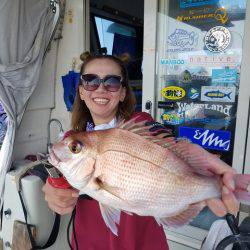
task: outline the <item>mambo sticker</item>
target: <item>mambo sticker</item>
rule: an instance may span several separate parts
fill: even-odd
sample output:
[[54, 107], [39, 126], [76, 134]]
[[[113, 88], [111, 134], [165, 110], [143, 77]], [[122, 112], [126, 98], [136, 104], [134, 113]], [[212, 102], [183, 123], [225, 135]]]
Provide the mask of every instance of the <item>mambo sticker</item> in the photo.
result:
[[222, 102], [234, 102], [235, 100], [235, 94], [236, 88], [234, 87], [230, 87], [212, 86], [202, 86], [201, 91], [201, 101], [205, 101]]
[[169, 52], [177, 52], [192, 51], [197, 46], [198, 42], [198, 35], [196, 32], [192, 31], [193, 32], [188, 32], [187, 30], [181, 29], [175, 29], [175, 30], [172, 34], [168, 36], [168, 42], [167, 40], [168, 45], [173, 47], [175, 48], [170, 48], [166, 50]]
[[220, 8], [215, 10], [211, 8], [207, 8], [204, 10], [193, 10], [188, 12], [191, 13], [187, 16], [181, 15], [182, 16], [177, 16], [176, 20], [183, 22], [198, 21], [202, 20], [211, 21], [216, 20], [222, 24], [224, 24], [228, 21], [228, 17], [227, 12], [224, 8]]
[[184, 97], [186, 93], [185, 90], [177, 86], [169, 86], [164, 88], [163, 88], [161, 92], [162, 96], [166, 98], [167, 99], [172, 100], [176, 100], [180, 99]]
[[202, 103], [193, 103], [176, 102], [176, 103], [178, 106], [178, 111], [179, 113], [188, 111], [191, 109], [197, 109], [212, 110], [217, 111], [228, 116], [232, 115], [230, 113], [233, 105], [214, 104]]
[[212, 69], [212, 84], [224, 85], [225, 86], [232, 85], [236, 84], [237, 78], [237, 69]]
[[196, 6], [210, 5], [215, 4], [219, 2], [219, 0], [180, 0], [180, 8], [186, 8]]
[[199, 128], [181, 127], [179, 127], [179, 135], [180, 137], [184, 137], [190, 139], [192, 142], [202, 146], [202, 147], [221, 151], [229, 151], [230, 147], [231, 132], [227, 131], [223, 131], [219, 130], [219, 131]]
[[212, 52], [221, 52], [225, 50], [228, 46], [229, 45], [231, 40], [231, 36], [230, 31], [226, 28], [222, 26], [218, 26], [211, 28], [206, 34], [204, 39], [205, 45], [208, 50]]
[[160, 62], [160, 64], [172, 66], [178, 65], [182, 65], [186, 62], [184, 60], [180, 59], [161, 59]]

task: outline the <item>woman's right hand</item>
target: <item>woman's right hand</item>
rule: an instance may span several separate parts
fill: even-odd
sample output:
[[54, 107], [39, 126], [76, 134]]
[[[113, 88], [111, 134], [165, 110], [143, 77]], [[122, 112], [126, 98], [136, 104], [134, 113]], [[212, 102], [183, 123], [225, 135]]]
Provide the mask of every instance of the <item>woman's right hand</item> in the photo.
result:
[[45, 185], [44, 185], [42, 189], [45, 195], [45, 199], [47, 202], [50, 209], [55, 212], [61, 215], [71, 213], [75, 206], [80, 192], [74, 189], [64, 189], [56, 188], [50, 185], [47, 180]]

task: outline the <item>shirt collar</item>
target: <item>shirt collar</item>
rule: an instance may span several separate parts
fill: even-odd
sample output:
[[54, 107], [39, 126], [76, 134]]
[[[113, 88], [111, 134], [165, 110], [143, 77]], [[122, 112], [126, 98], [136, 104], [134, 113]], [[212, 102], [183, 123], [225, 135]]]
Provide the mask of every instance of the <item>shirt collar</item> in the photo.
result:
[[87, 122], [86, 132], [87, 131], [91, 131], [96, 130], [94, 131], [100, 130], [104, 130], [108, 129], [113, 128], [115, 127], [117, 123], [117, 119], [116, 118], [112, 119], [109, 123], [101, 124], [96, 126], [95, 127], [93, 123], [89, 122]]

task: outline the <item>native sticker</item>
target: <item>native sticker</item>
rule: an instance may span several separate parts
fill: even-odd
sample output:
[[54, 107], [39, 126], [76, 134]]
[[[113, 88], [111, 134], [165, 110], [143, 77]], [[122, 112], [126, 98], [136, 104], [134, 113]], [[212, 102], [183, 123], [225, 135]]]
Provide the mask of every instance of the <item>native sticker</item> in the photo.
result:
[[190, 88], [188, 91], [188, 97], [193, 100], [197, 99], [199, 96], [199, 91], [195, 88]]
[[220, 102], [235, 102], [235, 96], [236, 88], [234, 87], [230, 87], [212, 86], [202, 86], [201, 91], [201, 101], [205, 101]]
[[205, 45], [208, 50], [212, 52], [221, 52], [225, 50], [229, 45], [231, 40], [231, 36], [230, 31], [226, 28], [222, 26], [217, 26], [212, 28], [206, 33], [206, 34], [204, 39]]
[[230, 147], [231, 133], [228, 131], [216, 130], [212, 130], [199, 128], [183, 127], [179, 127], [179, 137], [184, 137], [190, 139], [192, 142], [202, 146], [202, 147], [221, 151], [229, 151]]
[[212, 69], [212, 84], [214, 85], [218, 85], [227, 86], [236, 84], [237, 78], [237, 69], [232, 69], [226, 68], [228, 69]]
[[164, 112], [161, 116], [161, 118], [164, 124], [173, 125], [179, 125], [183, 123], [184, 123], [184, 114], [182, 113], [176, 113], [172, 111], [173, 112]]
[[180, 87], [176, 86], [170, 86], [163, 88], [161, 92], [162, 96], [166, 98], [167, 99], [171, 100], [175, 100], [182, 99], [185, 95], [186, 94], [185, 90]]

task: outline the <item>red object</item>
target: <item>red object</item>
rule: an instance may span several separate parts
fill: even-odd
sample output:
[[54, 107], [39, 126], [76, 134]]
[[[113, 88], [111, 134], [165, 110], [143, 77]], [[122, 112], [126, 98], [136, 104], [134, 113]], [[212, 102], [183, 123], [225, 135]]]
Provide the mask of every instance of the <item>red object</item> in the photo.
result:
[[[77, 203], [75, 221], [75, 228], [78, 245], [78, 250], [169, 250], [165, 234], [163, 228], [159, 226], [153, 217], [148, 217], [135, 215], [129, 215], [122, 212], [119, 226], [118, 227], [118, 236], [115, 236], [105, 224], [101, 214], [98, 202], [94, 200], [89, 200], [80, 198]], [[139, 113], [135, 113], [130, 119], [137, 117], [136, 122], [144, 121], [153, 121], [152, 117], [146, 113], [143, 112]], [[72, 241], [73, 249], [77, 249], [76, 248], [73, 236]], [[69, 131], [68, 136], [72, 134]]]
[[58, 178], [53, 178], [49, 176], [48, 179], [49, 184], [54, 187], [57, 188], [63, 189], [72, 188], [71, 186], [63, 176]]

